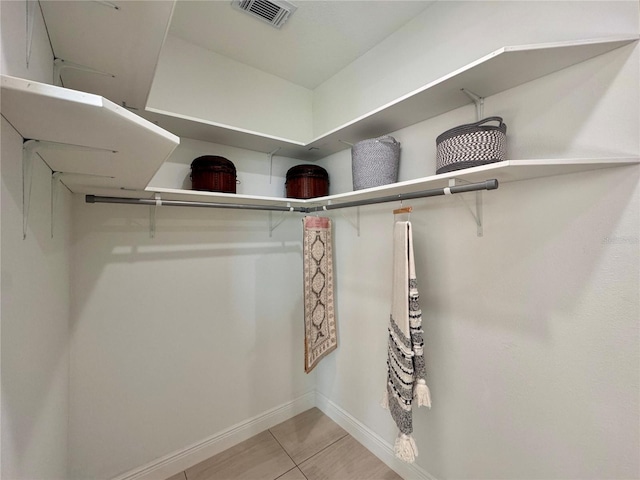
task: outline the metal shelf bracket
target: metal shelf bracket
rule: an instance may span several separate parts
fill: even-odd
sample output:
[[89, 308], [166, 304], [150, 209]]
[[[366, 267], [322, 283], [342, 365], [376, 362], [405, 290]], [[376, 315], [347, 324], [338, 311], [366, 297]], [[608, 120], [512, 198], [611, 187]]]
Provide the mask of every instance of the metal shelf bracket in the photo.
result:
[[273, 155], [279, 151], [281, 147], [277, 147], [274, 151], [267, 153], [270, 167], [269, 168], [269, 181], [270, 185], [272, 183], [273, 165]]
[[[33, 161], [34, 157], [44, 150], [62, 150], [85, 151], [100, 151], [114, 153], [118, 153], [111, 150], [70, 144], [32, 139], [28, 139], [23, 142], [22, 175], [23, 217], [23, 241], [27, 236], [28, 222], [30, 207], [33, 170]], [[67, 173], [71, 174], [71, 172], [64, 172], [52, 171], [51, 188], [51, 235], [53, 238], [54, 226], [54, 212], [62, 176]], [[98, 175], [74, 173], [72, 174], [76, 175], [99, 176]]]
[[[476, 190], [475, 193], [475, 204], [473, 209], [465, 199], [463, 195], [458, 196], [472, 216], [476, 224], [477, 232], [477, 237], [483, 237], [483, 201], [482, 190]], [[454, 178], [449, 180], [449, 187], [456, 186], [456, 182], [465, 183], [470, 183], [468, 182], [464, 182]]]
[[464, 88], [460, 90], [465, 93], [474, 103], [476, 107], [476, 120], [478, 121], [484, 118], [484, 98]]
[[288, 211], [282, 211], [276, 220], [274, 221], [273, 211], [269, 211], [269, 237], [271, 238], [274, 230], [280, 225], [284, 222], [288, 213], [296, 211], [293, 207], [291, 207], [290, 203], [287, 203]]
[[50, 218], [51, 230], [51, 238], [54, 238], [55, 212], [58, 201], [61, 182], [61, 178], [64, 174], [64, 172], [52, 172], [51, 179], [51, 214]]
[[162, 201], [160, 193], [156, 193], [154, 197], [156, 202], [150, 206], [150, 221], [149, 225], [150, 231], [150, 238], [155, 238], [156, 230], [156, 219], [157, 207], [162, 206]]
[[30, 59], [32, 50], [33, 36], [33, 31], [36, 9], [38, 4], [36, 0], [28, 0], [25, 2], [26, 6], [26, 17], [27, 21], [26, 28], [26, 66], [29, 70]]
[[31, 192], [33, 168], [33, 158], [36, 153], [37, 148], [40, 146], [38, 141], [34, 140], [28, 140], [23, 143], [22, 180], [23, 212], [23, 240], [25, 240], [27, 236], [28, 216], [29, 218]]
[[102, 0], [93, 0], [93, 2], [111, 8], [115, 10], [119, 10], [121, 8], [120, 7], [113, 3], [108, 1]]
[[63, 69], [72, 69], [94, 74], [115, 78], [115, 75], [107, 72], [102, 71], [83, 65], [72, 62], [59, 58], [55, 58], [53, 63], [54, 71], [54, 85], [61, 86], [62, 82], [60, 74]]
[[[356, 230], [357, 236], [358, 237], [360, 237], [360, 208], [359, 205], [356, 209], [355, 215], [355, 219], [350, 218], [346, 215], [344, 210], [341, 209], [339, 212], [344, 219]], [[329, 204], [331, 204], [330, 201]]]

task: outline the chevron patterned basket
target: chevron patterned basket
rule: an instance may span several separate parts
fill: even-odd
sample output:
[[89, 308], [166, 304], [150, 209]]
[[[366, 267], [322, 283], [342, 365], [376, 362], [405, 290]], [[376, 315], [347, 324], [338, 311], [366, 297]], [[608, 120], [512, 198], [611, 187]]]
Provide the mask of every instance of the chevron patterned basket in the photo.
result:
[[[474, 123], [458, 126], [447, 131], [438, 136], [436, 140], [437, 151], [436, 162], [436, 174], [502, 161], [506, 159], [506, 125], [501, 117], [489, 117]], [[484, 124], [492, 121], [499, 122], [498, 126]]]

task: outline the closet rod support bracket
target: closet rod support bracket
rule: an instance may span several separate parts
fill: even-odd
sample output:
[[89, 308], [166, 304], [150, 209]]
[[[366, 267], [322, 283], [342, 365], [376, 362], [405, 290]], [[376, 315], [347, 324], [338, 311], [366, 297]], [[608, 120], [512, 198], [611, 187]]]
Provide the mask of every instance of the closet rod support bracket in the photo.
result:
[[150, 219], [149, 226], [150, 230], [149, 234], [151, 239], [155, 238], [156, 230], [156, 219], [157, 207], [162, 206], [162, 201], [160, 193], [156, 193], [154, 197], [155, 203], [150, 206]]
[[[458, 196], [464, 204], [467, 209], [471, 214], [476, 224], [476, 229], [477, 237], [483, 237], [483, 201], [482, 190], [476, 190], [475, 193], [475, 204], [473, 208], [468, 204], [463, 195]], [[455, 186], [458, 180], [454, 178], [449, 180], [449, 187]]]
[[269, 211], [269, 237], [271, 238], [274, 230], [280, 225], [284, 222], [288, 213], [295, 211], [293, 207], [291, 207], [290, 203], [287, 203], [288, 211], [284, 211], [280, 213], [279, 217], [274, 221], [273, 215], [273, 211]]
[[[339, 213], [340, 213], [345, 220], [356, 230], [357, 236], [358, 237], [360, 237], [360, 207], [358, 206], [357, 205], [355, 215], [355, 219], [349, 218], [345, 213], [343, 209], [340, 209]], [[331, 204], [330, 202], [329, 205]]]

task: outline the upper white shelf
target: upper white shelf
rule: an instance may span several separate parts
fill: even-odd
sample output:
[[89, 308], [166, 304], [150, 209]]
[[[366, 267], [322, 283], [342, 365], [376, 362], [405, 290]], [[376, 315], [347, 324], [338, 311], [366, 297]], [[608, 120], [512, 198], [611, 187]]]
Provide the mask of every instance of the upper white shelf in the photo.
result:
[[278, 155], [307, 160], [317, 160], [349, 147], [344, 142], [352, 144], [364, 139], [372, 138], [398, 130], [468, 104], [472, 101], [460, 89], [465, 88], [482, 97], [490, 96], [571, 66], [637, 41], [640, 36], [634, 35], [574, 41], [503, 47], [457, 70], [314, 139], [308, 143], [295, 142], [223, 125], [148, 112], [141, 114], [179, 136], [271, 153], [279, 147]]
[[134, 189], [143, 190], [156, 172], [180, 142], [179, 137], [100, 96], [14, 77], [1, 75], [1, 113], [23, 138], [61, 144], [39, 150], [39, 154], [53, 171], [64, 172], [63, 181], [74, 193], [95, 193], [105, 189]]
[[186, 201], [251, 205], [299, 206], [304, 207], [352, 202], [446, 187], [451, 179], [460, 180], [471, 183], [479, 182], [491, 179], [497, 179], [499, 183], [503, 183], [608, 168], [640, 164], [640, 157], [619, 157], [621, 158], [581, 159], [510, 160], [402, 182], [350, 192], [304, 200], [286, 198], [264, 197], [164, 188], [149, 187], [145, 190], [150, 193], [158, 193], [163, 200], [181, 200]]

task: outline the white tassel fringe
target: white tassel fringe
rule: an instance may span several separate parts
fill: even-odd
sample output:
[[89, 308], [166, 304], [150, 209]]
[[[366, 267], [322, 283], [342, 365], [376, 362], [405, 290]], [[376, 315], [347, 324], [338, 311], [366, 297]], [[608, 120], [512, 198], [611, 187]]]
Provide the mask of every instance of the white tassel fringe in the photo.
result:
[[417, 401], [418, 406], [425, 406], [431, 409], [431, 402], [430, 391], [424, 379], [420, 379], [415, 386], [414, 391], [414, 397]]
[[417, 447], [413, 438], [411, 435], [400, 434], [397, 438], [395, 443], [394, 450], [396, 457], [404, 461], [409, 463], [413, 463], [418, 455]]
[[388, 410], [389, 409], [389, 405], [388, 392], [386, 387], [382, 398], [380, 404], [382, 407]]

